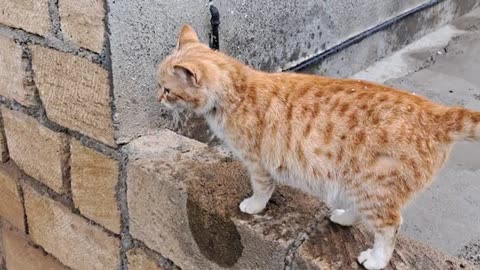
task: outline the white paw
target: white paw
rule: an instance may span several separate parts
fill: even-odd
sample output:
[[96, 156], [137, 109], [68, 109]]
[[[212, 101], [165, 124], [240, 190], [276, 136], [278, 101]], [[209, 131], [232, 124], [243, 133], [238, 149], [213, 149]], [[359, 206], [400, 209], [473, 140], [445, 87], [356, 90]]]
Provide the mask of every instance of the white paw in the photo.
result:
[[252, 197], [246, 199], [241, 202], [239, 207], [241, 211], [248, 214], [256, 214], [262, 211], [266, 206], [267, 201], [252, 196]]
[[343, 210], [344, 209], [337, 209], [333, 211], [331, 217], [330, 215], [330, 220], [335, 223], [344, 226], [350, 226], [354, 224], [355, 222], [355, 216], [353, 216], [351, 212]]
[[375, 256], [374, 251], [373, 253], [372, 249], [368, 249], [368, 250], [361, 252], [361, 253], [358, 258], [358, 262], [365, 268], [369, 270], [377, 270], [382, 269], [386, 267], [389, 261], [385, 259], [384, 256]]

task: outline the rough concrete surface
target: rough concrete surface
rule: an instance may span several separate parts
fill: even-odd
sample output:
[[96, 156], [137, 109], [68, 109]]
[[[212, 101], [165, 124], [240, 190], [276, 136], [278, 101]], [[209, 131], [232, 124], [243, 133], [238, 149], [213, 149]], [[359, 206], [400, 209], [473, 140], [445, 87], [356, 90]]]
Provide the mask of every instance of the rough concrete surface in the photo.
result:
[[313, 65], [303, 70], [303, 72], [321, 74], [331, 76], [346, 77], [356, 73], [368, 67], [383, 57], [387, 56], [436, 29], [451, 21], [452, 19], [464, 14], [480, 4], [477, 0], [455, 0], [451, 1], [442, 1], [433, 7], [411, 15], [355, 44], [340, 51], [323, 60], [319, 64]]
[[[214, 5], [218, 7], [221, 15], [220, 38], [220, 50], [258, 68], [266, 70], [278, 70], [286, 68], [335, 46], [353, 36], [417, 6], [429, 2], [425, 0], [389, 1], [313, 1], [249, 1], [213, 1]], [[207, 42], [210, 29], [210, 17], [207, 0], [180, 1], [167, 1], [145, 0], [136, 1], [120, 0], [108, 0], [109, 15], [108, 20], [111, 33], [111, 46], [114, 90], [116, 112], [115, 117], [117, 143], [126, 143], [138, 136], [148, 134], [159, 128], [168, 128], [177, 130], [184, 135], [205, 141], [211, 140], [211, 136], [203, 122], [189, 116], [190, 121], [179, 127], [173, 125], [169, 114], [157, 101], [156, 65], [174, 48], [180, 27], [185, 23], [192, 24], [198, 32], [201, 40]], [[328, 70], [333, 75], [338, 70], [342, 70], [341, 75], [349, 75], [365, 67], [370, 63], [432, 30], [470, 9], [474, 5], [479, 3], [475, 0], [446, 0], [436, 7], [390, 29], [368, 38], [368, 42], [360, 44], [313, 68], [312, 72]], [[351, 73], [343, 73], [344, 68]]]
[[[131, 142], [127, 150], [130, 158], [127, 170], [127, 193], [130, 221], [130, 233], [150, 248], [167, 257], [183, 269], [351, 269], [359, 268], [356, 259], [361, 249], [365, 249], [373, 240], [361, 229], [348, 229], [332, 224], [328, 221], [329, 210], [318, 200], [289, 187], [279, 187], [263, 212], [253, 216], [240, 213], [238, 203], [250, 193], [247, 174], [239, 162], [234, 161], [201, 143], [176, 134], [170, 131], [161, 131], [154, 135], [142, 137]], [[388, 269], [409, 269], [418, 266], [422, 269], [473, 269], [460, 259], [456, 259], [402, 237], [395, 257]]]
[[289, 246], [295, 241], [296, 237], [315, 223], [315, 218], [324, 208], [319, 202], [290, 189], [286, 188], [277, 192], [265, 214], [253, 216], [241, 214], [237, 205], [249, 192], [248, 179], [242, 166], [236, 162], [223, 162], [225, 156], [197, 142], [178, 135], [170, 131], [165, 131], [152, 136], [145, 136], [132, 142], [129, 150], [131, 154], [128, 169], [128, 202], [130, 218], [130, 231], [133, 237], [143, 241], [146, 245], [172, 260], [176, 264], [183, 269], [282, 269]]
[[[381, 82], [422, 95], [438, 103], [449, 105], [458, 105], [480, 111], [480, 8], [456, 20], [451, 24], [425, 37], [408, 47], [381, 61], [353, 77]], [[431, 187], [417, 197], [405, 210], [403, 231], [411, 237], [423, 241], [452, 255], [459, 255], [479, 265], [480, 225], [480, 144], [472, 142], [461, 142], [456, 145], [447, 164]]]
[[[365, 232], [364, 228], [346, 228], [332, 223], [325, 219], [315, 230], [299, 249], [296, 257], [292, 265], [292, 269], [300, 270], [329, 269], [335, 270], [354, 269], [365, 269], [353, 260], [359, 253], [373, 244], [373, 237]], [[474, 270], [475, 267], [460, 259], [447, 255], [424, 244], [410, 239], [400, 235], [397, 239], [393, 256], [389, 264], [384, 270], [424, 269], [433, 270], [456, 269], [469, 269]]]

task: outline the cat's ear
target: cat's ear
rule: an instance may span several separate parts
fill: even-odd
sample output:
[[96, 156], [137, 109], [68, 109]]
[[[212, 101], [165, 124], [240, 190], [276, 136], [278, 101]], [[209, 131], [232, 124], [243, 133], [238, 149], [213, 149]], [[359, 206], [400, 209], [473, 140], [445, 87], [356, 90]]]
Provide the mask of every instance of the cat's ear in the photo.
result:
[[173, 66], [175, 73], [181, 80], [190, 85], [193, 86], [199, 87], [201, 82], [202, 76], [201, 71], [195, 63], [191, 62], [183, 62], [185, 63], [180, 63]]
[[181, 30], [179, 36], [177, 44], [177, 49], [181, 49], [185, 44], [191, 43], [195, 43], [199, 42], [198, 36], [197, 35], [195, 31], [192, 27], [188, 25], [184, 25]]

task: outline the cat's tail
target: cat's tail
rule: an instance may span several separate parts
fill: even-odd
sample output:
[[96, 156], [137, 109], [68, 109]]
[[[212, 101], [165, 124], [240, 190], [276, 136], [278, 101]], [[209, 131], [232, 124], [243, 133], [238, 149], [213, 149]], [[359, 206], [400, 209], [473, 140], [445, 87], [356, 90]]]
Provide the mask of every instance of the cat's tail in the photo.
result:
[[443, 118], [439, 124], [444, 126], [449, 136], [448, 137], [452, 138], [458, 141], [480, 141], [480, 112], [478, 112], [459, 107], [453, 107], [455, 108], [450, 108], [445, 112], [441, 118]]

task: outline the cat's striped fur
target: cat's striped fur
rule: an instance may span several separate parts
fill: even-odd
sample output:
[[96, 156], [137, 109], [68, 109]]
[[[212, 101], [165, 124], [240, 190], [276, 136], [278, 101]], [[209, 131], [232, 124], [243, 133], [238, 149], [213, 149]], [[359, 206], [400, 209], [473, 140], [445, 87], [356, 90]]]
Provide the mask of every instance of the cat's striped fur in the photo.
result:
[[357, 260], [368, 269], [381, 269], [387, 265], [393, 252], [396, 233], [402, 222], [401, 209], [415, 194], [428, 186], [447, 158], [454, 142], [460, 140], [480, 140], [480, 113], [457, 107], [453, 108], [435, 104], [421, 97], [385, 86], [369, 82], [289, 73], [266, 73], [254, 70], [219, 52], [213, 51], [198, 41], [197, 34], [188, 26], [183, 26], [176, 50], [163, 61], [159, 68], [160, 100], [169, 107], [192, 110], [205, 117], [211, 128], [247, 167], [250, 173], [253, 195], [240, 204], [241, 211], [252, 214], [261, 212], [265, 207], [277, 183], [293, 186], [318, 196], [335, 208], [330, 220], [345, 226], [361, 221], [370, 226], [375, 235], [374, 247], [361, 253]]

